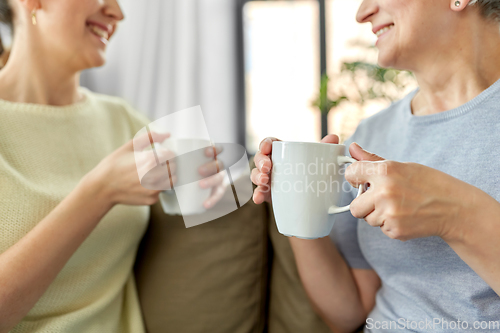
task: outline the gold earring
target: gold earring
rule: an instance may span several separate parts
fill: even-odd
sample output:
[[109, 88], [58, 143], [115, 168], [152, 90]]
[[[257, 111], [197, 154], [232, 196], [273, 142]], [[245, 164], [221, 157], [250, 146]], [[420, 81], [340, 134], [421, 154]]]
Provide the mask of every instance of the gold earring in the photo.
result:
[[34, 8], [31, 14], [32, 14], [32, 24], [35, 25], [37, 24], [36, 13], [36, 8]]

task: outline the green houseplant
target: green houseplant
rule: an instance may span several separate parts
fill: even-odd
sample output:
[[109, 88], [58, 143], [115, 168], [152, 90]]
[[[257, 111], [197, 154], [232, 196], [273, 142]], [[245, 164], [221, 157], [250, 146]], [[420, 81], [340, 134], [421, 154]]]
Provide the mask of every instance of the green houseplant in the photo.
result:
[[[415, 79], [412, 73], [395, 69], [383, 68], [377, 65], [364, 60], [350, 62], [343, 62], [340, 72], [329, 75], [323, 74], [321, 78], [319, 93], [312, 103], [315, 108], [319, 109], [322, 114], [322, 121], [326, 121], [328, 113], [345, 102], [355, 103], [361, 107], [371, 100], [385, 100], [388, 102], [392, 102], [402, 97], [402, 93], [408, 88], [406, 87], [415, 85]], [[369, 50], [373, 48], [358, 42], [355, 44]], [[323, 130], [322, 136], [326, 135]]]

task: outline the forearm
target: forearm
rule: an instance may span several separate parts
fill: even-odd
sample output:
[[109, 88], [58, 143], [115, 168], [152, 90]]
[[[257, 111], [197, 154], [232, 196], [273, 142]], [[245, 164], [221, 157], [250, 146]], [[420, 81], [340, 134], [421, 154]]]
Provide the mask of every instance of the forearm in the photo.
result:
[[291, 238], [290, 242], [294, 252], [300, 277], [311, 301], [316, 310], [334, 332], [351, 332], [363, 324], [366, 318], [366, 314], [354, 279], [350, 269], [331, 240], [327, 237], [317, 240], [306, 240]]
[[18, 242], [0, 255], [0, 332], [6, 332], [22, 320], [43, 294], [73, 254], [112, 206], [104, 200], [98, 201], [99, 197], [92, 187], [86, 186], [82, 183], [70, 194], [48, 215]]
[[467, 264], [500, 296], [500, 241], [500, 204], [493, 198], [483, 192], [476, 195], [471, 203], [472, 208], [468, 213], [464, 213], [465, 218], [457, 230], [450, 235], [445, 235], [444, 239], [450, 246], [460, 257]]

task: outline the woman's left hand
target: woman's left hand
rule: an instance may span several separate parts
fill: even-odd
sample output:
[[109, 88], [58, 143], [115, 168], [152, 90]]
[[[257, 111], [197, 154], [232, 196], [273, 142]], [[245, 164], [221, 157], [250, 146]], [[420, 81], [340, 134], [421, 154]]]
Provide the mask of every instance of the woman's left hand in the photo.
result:
[[414, 163], [403, 163], [386, 160], [364, 150], [354, 142], [350, 147], [351, 156], [359, 161], [348, 167], [346, 171], [346, 180], [356, 187], [362, 184], [369, 184], [369, 190], [351, 203], [351, 213], [358, 218], [364, 218], [372, 227], [380, 227], [383, 232], [391, 238], [404, 241], [416, 238], [432, 236], [439, 236], [446, 240], [463, 236], [462, 226], [474, 216], [477, 204], [485, 193], [478, 189], [449, 175], [426, 166]]

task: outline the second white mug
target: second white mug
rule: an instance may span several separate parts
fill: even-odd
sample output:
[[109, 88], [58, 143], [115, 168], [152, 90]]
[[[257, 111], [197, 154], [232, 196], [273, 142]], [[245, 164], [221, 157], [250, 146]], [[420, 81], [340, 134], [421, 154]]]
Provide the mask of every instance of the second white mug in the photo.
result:
[[[306, 239], [314, 239], [328, 236], [334, 224], [328, 215], [349, 211], [349, 206], [337, 207], [342, 193], [349, 190], [346, 186], [350, 186], [344, 179], [342, 170], [345, 164], [357, 162], [352, 158], [345, 155], [345, 145], [318, 143], [290, 142], [274, 141], [272, 147], [272, 153], [271, 157], [273, 165], [271, 177], [271, 192], [274, 214], [279, 232], [287, 236], [293, 236]], [[365, 186], [359, 186], [358, 196], [365, 192]]]
[[162, 148], [173, 152], [175, 156], [179, 156], [189, 154], [189, 159], [176, 159], [177, 163], [175, 174], [180, 185], [174, 186], [174, 190], [163, 191], [160, 195], [160, 202], [165, 213], [172, 215], [192, 215], [204, 213], [206, 210], [203, 204], [209, 197], [211, 192], [211, 188], [205, 189], [201, 188], [198, 181], [191, 181], [197, 179], [201, 179], [201, 175], [199, 175], [198, 168], [212, 161], [213, 158], [206, 156], [204, 149], [211, 146], [211, 141], [200, 139], [175, 139], [171, 138], [166, 140], [161, 144]]

